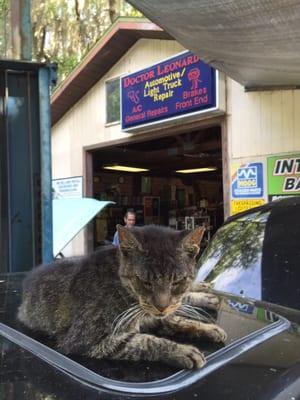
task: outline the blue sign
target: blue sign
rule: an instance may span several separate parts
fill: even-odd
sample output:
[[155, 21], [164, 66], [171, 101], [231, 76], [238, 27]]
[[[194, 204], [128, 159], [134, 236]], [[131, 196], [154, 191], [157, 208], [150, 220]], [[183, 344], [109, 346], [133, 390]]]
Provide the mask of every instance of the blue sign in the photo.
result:
[[263, 163], [250, 163], [243, 165], [239, 166], [235, 172], [232, 181], [232, 198], [254, 198], [263, 197], [264, 192], [263, 183]]
[[199, 57], [190, 52], [185, 52], [168, 60], [132, 74], [122, 77], [121, 82], [121, 103], [122, 129], [126, 129], [148, 123], [160, 120], [164, 120], [168, 118], [211, 109], [216, 108], [216, 73], [214, 69], [199, 59]]

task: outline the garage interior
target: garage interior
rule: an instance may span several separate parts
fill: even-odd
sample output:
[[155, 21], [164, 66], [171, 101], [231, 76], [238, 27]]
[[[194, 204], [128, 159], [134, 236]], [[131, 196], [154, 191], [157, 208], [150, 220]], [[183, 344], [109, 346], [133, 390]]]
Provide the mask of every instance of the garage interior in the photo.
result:
[[[178, 229], [191, 229], [204, 224], [207, 229], [202, 245], [206, 246], [211, 236], [222, 223], [224, 219], [223, 206], [222, 161], [221, 129], [219, 126], [209, 128], [141, 142], [131, 143], [96, 150], [92, 151], [93, 169], [93, 197], [99, 200], [110, 200], [116, 203], [97, 216], [94, 223], [94, 249], [112, 240], [117, 224], [123, 224], [123, 216], [127, 210], [134, 210], [136, 214], [136, 225], [141, 226], [147, 224], [158, 224]], [[118, 170], [118, 166], [146, 169], [144, 171], [130, 172]], [[201, 171], [178, 172], [197, 169]]]

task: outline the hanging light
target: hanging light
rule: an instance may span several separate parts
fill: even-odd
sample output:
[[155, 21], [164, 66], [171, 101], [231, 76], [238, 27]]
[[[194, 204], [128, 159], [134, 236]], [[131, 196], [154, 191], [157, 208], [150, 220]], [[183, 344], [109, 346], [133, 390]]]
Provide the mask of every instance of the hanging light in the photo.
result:
[[110, 170], [126, 172], [144, 172], [149, 171], [149, 169], [134, 167], [118, 165], [114, 165], [110, 166], [104, 166], [103, 169]]
[[174, 171], [177, 173], [181, 173], [185, 174], [194, 173], [209, 172], [217, 170], [217, 168], [215, 167], [204, 167], [202, 168], [188, 169], [182, 170], [178, 170]]

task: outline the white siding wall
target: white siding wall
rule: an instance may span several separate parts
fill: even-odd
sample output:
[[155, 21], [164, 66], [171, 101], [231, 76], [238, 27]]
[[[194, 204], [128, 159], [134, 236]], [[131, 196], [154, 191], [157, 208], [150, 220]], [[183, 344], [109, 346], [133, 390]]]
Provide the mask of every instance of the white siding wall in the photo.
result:
[[[227, 77], [227, 114], [226, 119], [228, 139], [228, 148], [229, 170], [227, 176], [231, 185], [231, 174], [230, 167], [232, 163], [237, 163], [241, 164], [253, 162], [265, 162], [268, 156], [274, 154], [296, 152], [300, 152], [300, 90], [284, 90], [245, 92], [243, 87], [239, 84], [231, 79]], [[265, 201], [267, 201], [267, 178], [266, 163], [265, 163], [264, 178], [264, 192]], [[230, 191], [228, 191], [226, 199], [230, 205]]]
[[[147, 67], [184, 50], [184, 48], [175, 41], [159, 40], [141, 39], [131, 48], [109, 72], [52, 128], [52, 171], [53, 179], [63, 178], [65, 177], [83, 175], [83, 155], [82, 148], [86, 146], [130, 136], [122, 131], [119, 123], [108, 126], [105, 125], [106, 114], [105, 113], [105, 81], [119, 76], [123, 74], [130, 73]], [[76, 254], [82, 254], [84, 249], [83, 242], [83, 234], [79, 234], [77, 238], [73, 240], [71, 245], [64, 251], [65, 255]]]
[[277, 153], [300, 151], [300, 90], [293, 90], [249, 92], [245, 92], [243, 87], [236, 82], [228, 78], [227, 81], [227, 126], [231, 144], [230, 155], [232, 159], [245, 157], [246, 158], [267, 155]]
[[[149, 66], [184, 50], [184, 48], [175, 41], [170, 41], [143, 39], [136, 43], [104, 77], [52, 128], [52, 170], [54, 179], [79, 175], [83, 175], [83, 155], [82, 148], [86, 146], [130, 136], [131, 135], [121, 131], [120, 124], [105, 125], [105, 81]], [[229, 167], [232, 162], [239, 161], [249, 162], [254, 159], [261, 160], [269, 154], [300, 151], [300, 90], [245, 92], [243, 86], [227, 77], [227, 113], [226, 122], [227, 126]], [[83, 253], [83, 237], [81, 233], [68, 248], [65, 255]], [[228, 178], [230, 181], [230, 171], [228, 171]]]

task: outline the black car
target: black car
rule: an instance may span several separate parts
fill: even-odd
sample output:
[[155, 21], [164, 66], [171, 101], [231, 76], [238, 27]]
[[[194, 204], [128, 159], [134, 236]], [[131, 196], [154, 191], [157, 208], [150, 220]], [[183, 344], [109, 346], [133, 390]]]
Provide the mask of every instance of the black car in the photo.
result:
[[300, 310], [300, 196], [280, 199], [229, 218], [217, 232], [201, 257], [198, 264], [199, 269], [198, 280], [211, 282], [214, 289], [264, 301], [295, 309]]
[[[289, 310], [285, 308], [285, 318], [265, 308], [260, 304], [235, 296], [222, 296], [220, 308], [217, 314], [212, 315], [228, 334], [228, 339], [224, 347], [217, 347], [204, 343], [198, 346], [207, 354], [207, 363], [202, 369], [192, 371], [180, 370], [155, 363], [140, 363], [101, 361], [77, 357], [72, 359], [59, 353], [52, 348], [54, 338], [34, 336], [21, 327], [16, 320], [16, 311], [21, 299], [21, 287], [23, 274], [0, 275], [0, 295], [1, 299], [0, 320], [1, 369], [0, 374], [0, 399], [9, 400], [66, 399], [70, 400], [97, 399], [113, 400], [150, 398], [154, 399], [185, 400], [203, 399], [238, 400], [291, 400], [300, 399], [300, 326], [289, 321]], [[291, 311], [293, 319], [295, 311]]]

